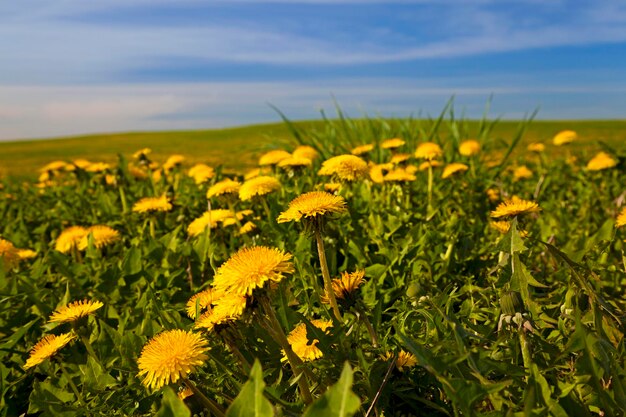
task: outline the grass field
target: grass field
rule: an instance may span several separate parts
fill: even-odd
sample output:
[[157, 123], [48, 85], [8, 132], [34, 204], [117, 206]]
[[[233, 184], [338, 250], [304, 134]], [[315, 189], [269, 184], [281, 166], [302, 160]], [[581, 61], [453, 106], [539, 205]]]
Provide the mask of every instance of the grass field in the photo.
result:
[[[268, 149], [293, 140], [285, 123], [276, 123], [224, 129], [187, 131], [141, 132], [90, 135], [42, 140], [29, 140], [0, 143], [0, 174], [21, 177], [33, 176], [37, 169], [49, 162], [58, 159], [71, 160], [77, 158], [84, 158], [94, 161], [114, 162], [118, 153], [128, 156], [138, 149], [148, 147], [153, 149], [154, 159], [161, 162], [174, 153], [185, 155], [189, 163], [204, 162], [213, 165], [221, 164], [230, 169], [239, 170], [256, 164], [256, 156]], [[590, 152], [599, 149], [598, 141], [602, 141], [617, 148], [626, 148], [626, 120], [616, 121], [532, 121], [521, 143], [548, 142], [556, 132], [565, 129], [572, 129], [578, 132], [580, 140], [571, 146], [575, 149], [589, 147]], [[495, 138], [509, 141], [518, 128], [519, 121], [503, 121], [495, 125], [491, 135]], [[320, 121], [294, 122], [295, 127], [306, 133], [323, 129], [326, 125]], [[468, 137], [475, 135], [479, 126], [479, 121], [468, 121], [466, 125]], [[444, 135], [448, 133], [444, 124], [442, 131]]]

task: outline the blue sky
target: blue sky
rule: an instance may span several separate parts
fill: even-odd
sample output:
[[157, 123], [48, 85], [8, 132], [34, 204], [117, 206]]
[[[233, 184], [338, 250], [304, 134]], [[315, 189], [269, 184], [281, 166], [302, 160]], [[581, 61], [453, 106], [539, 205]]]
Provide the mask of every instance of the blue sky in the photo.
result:
[[318, 117], [320, 108], [332, 111], [332, 95], [350, 115], [406, 116], [410, 114], [437, 114], [450, 96], [455, 95], [457, 111], [479, 118], [489, 96], [493, 94], [492, 115], [515, 119], [538, 108], [543, 119], [626, 118], [626, 2], [619, 0], [576, 1], [534, 0], [295, 0], [291, 1], [219, 0], [104, 0], [25, 0], [0, 3], [0, 140], [112, 131], [207, 128], [276, 121], [278, 117], [267, 103], [272, 103], [293, 119]]

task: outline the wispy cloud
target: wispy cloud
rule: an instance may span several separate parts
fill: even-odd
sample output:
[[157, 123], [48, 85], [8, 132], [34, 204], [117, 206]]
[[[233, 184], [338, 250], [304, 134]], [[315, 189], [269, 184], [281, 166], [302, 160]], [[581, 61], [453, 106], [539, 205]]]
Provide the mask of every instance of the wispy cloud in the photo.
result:
[[[0, 76], [0, 82], [36, 81], [42, 83], [75, 77], [79, 80], [105, 80], [142, 65], [158, 65], [159, 59], [185, 58], [216, 62], [247, 63], [300, 66], [307, 65], [326, 66], [389, 63], [436, 58], [445, 58], [537, 48], [626, 41], [626, 6], [613, 1], [598, 1], [591, 7], [582, 6], [571, 8], [567, 2], [560, 7], [532, 4], [521, 11], [537, 10], [536, 14], [514, 16], [509, 9], [487, 2], [480, 3], [460, 1], [442, 12], [440, 3], [436, 8], [416, 9], [416, 27], [433, 18], [429, 24], [441, 32], [428, 36], [395, 30], [391, 21], [383, 31], [379, 24], [355, 32], [349, 23], [342, 32], [300, 33], [292, 28], [286, 29], [274, 26], [268, 17], [267, 25], [244, 14], [236, 27], [232, 22], [220, 23], [199, 21], [184, 25], [160, 25], [136, 23], [128, 24], [81, 22], [80, 15], [88, 11], [96, 13], [106, 8], [125, 13], [121, 2], [88, 2], [66, 1], [55, 7], [42, 6], [32, 14], [20, 13], [25, 8], [17, 8], [0, 19], [0, 36], [7, 41], [0, 44], [0, 54], [10, 62]], [[552, 12], [568, 11], [571, 15], [567, 21], [554, 18], [545, 11]], [[351, 0], [328, 1], [328, 7]], [[403, 36], [402, 46], [392, 41]], [[76, 19], [60, 19], [74, 15]]]
[[[626, 92], [626, 86], [601, 90], [563, 85], [550, 88], [538, 87], [478, 85], [463, 88], [445, 85], [451, 80], [438, 80], [429, 86], [422, 82], [391, 79], [331, 80], [325, 83], [300, 81], [294, 82], [232, 82], [184, 84], [76, 86], [0, 86], [0, 139], [13, 139], [27, 137], [46, 137], [71, 134], [136, 130], [187, 129], [230, 126], [248, 123], [279, 121], [278, 115], [267, 105], [273, 103], [294, 119], [318, 117], [320, 108], [333, 109], [332, 94], [349, 114], [356, 116], [364, 112], [389, 116], [407, 116], [422, 111], [426, 114], [436, 115], [451, 96], [455, 95], [458, 108], [466, 111], [468, 116], [479, 117], [490, 94], [494, 93], [499, 116], [518, 117], [553, 98], [563, 94], [564, 98], [602, 94], [602, 101], [587, 100], [587, 107], [596, 106], [593, 114], [574, 107], [577, 100], [569, 100], [569, 106], [577, 112], [574, 117], [590, 118], [605, 114], [615, 117], [626, 112], [626, 105], [618, 103]], [[548, 107], [541, 113], [545, 117], [558, 117], [558, 111], [568, 110], [567, 106], [557, 109]]]

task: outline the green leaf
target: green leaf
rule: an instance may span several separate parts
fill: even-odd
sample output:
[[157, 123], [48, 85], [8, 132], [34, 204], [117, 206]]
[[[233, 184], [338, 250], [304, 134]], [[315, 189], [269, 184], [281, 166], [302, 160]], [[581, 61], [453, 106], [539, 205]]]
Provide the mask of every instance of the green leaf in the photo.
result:
[[577, 251], [573, 252], [569, 254], [570, 258], [575, 262], [581, 262], [584, 256], [585, 255], [602, 241], [609, 241], [612, 239], [615, 227], [614, 228], [615, 221], [611, 218], [606, 220], [597, 232], [584, 240], [584, 247]]
[[33, 414], [39, 412], [49, 413], [47, 415], [59, 415], [62, 407], [64, 412], [68, 411], [69, 405], [73, 402], [74, 398], [73, 394], [61, 388], [55, 386], [49, 381], [40, 382], [36, 380], [33, 385], [33, 389], [30, 395], [28, 412]]
[[122, 265], [122, 269], [125, 275], [134, 275], [142, 271], [142, 261], [141, 250], [135, 247], [131, 247], [127, 252], [124, 258]]
[[360, 406], [360, 399], [352, 392], [351, 388], [353, 380], [353, 373], [350, 366], [346, 361], [341, 376], [338, 382], [327, 390], [326, 393], [307, 408], [303, 417], [349, 417], [354, 415]]
[[499, 251], [511, 254], [524, 251], [526, 247], [517, 229], [517, 219], [513, 219], [511, 222], [511, 226], [509, 230], [500, 240], [496, 245], [496, 249]]
[[265, 385], [263, 378], [261, 366], [258, 360], [255, 361], [250, 374], [249, 380], [245, 383], [240, 392], [228, 409], [226, 413], [226, 417], [273, 417], [274, 415], [272, 404], [264, 397], [263, 393]]
[[37, 318], [25, 324], [18, 330], [5, 339], [4, 338], [4, 343], [0, 344], [0, 350], [8, 350], [13, 348], [24, 336], [34, 324], [41, 320]]
[[171, 387], [167, 387], [163, 390], [164, 394], [161, 403], [161, 407], [156, 414], [157, 417], [191, 417], [191, 412], [185, 404], [177, 395]]
[[86, 365], [78, 365], [83, 376], [83, 382], [89, 389], [99, 391], [109, 387], [113, 387], [117, 385], [116, 380], [102, 368], [102, 366], [91, 356], [89, 356]]

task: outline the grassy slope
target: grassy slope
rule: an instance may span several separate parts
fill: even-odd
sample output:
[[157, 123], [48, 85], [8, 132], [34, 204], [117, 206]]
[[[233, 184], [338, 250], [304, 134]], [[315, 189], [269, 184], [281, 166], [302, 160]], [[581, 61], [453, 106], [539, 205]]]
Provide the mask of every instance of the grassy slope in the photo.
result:
[[[213, 130], [104, 134], [45, 140], [32, 140], [0, 143], [0, 174], [22, 177], [32, 175], [40, 167], [53, 160], [60, 159], [69, 160], [77, 158], [85, 158], [90, 160], [111, 162], [116, 160], [116, 154], [121, 153], [128, 156], [140, 148], [149, 147], [153, 149], [154, 160], [162, 161], [169, 155], [176, 153], [185, 155], [190, 163], [203, 161], [215, 166], [220, 163], [229, 168], [240, 169], [254, 164], [259, 153], [275, 145], [284, 145], [291, 137], [285, 124], [279, 123]], [[596, 150], [599, 139], [623, 150], [626, 145], [626, 120], [620, 121], [547, 121], [533, 122], [529, 127], [523, 142], [542, 141], [546, 142], [557, 132], [564, 129], [572, 129], [577, 131], [581, 139], [575, 146], [577, 148], [589, 146]], [[497, 124], [493, 132], [493, 136], [506, 139], [512, 137], [518, 126], [517, 122], [505, 121]], [[322, 122], [296, 122], [297, 127], [305, 129], [322, 128]], [[478, 124], [474, 122], [469, 123], [470, 131]]]

